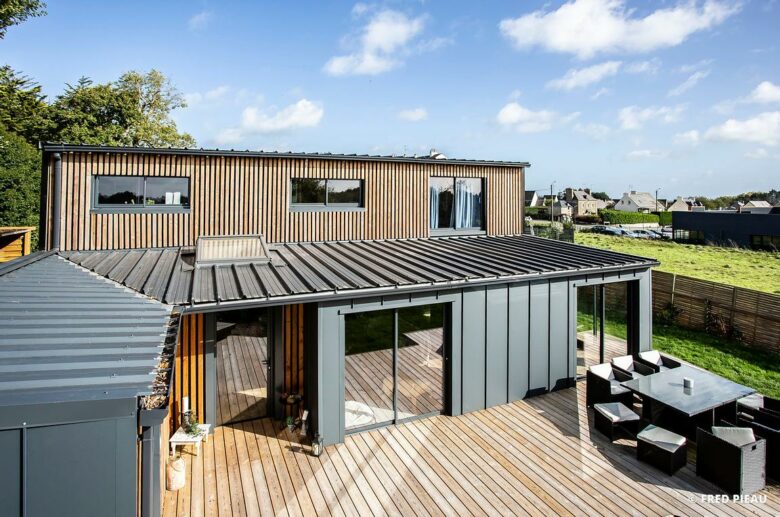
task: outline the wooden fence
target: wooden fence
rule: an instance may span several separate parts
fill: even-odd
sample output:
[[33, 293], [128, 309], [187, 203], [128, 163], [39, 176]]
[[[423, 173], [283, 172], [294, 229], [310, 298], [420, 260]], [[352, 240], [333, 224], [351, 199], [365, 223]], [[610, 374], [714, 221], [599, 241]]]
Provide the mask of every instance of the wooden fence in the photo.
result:
[[706, 302], [711, 302], [713, 312], [738, 329], [745, 344], [780, 354], [780, 295], [761, 292], [654, 270], [652, 274], [653, 296], [653, 310], [656, 315], [672, 304], [681, 311], [677, 319], [678, 324], [683, 327], [699, 330], [703, 330], [705, 326]]

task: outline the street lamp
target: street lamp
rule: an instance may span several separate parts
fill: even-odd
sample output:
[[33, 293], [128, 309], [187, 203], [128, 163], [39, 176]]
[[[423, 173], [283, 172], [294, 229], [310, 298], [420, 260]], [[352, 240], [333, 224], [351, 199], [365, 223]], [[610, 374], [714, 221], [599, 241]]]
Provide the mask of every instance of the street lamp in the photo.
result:
[[556, 183], [557, 182], [553, 181], [550, 187], [551, 189], [551, 198], [550, 213], [550, 217], [551, 225], [553, 224], [554, 220], [553, 221], [554, 207], [554, 203], [553, 190]]
[[655, 193], [655, 211], [661, 212], [660, 211], [658, 207], [658, 192], [662, 189], [660, 188], [656, 188]]

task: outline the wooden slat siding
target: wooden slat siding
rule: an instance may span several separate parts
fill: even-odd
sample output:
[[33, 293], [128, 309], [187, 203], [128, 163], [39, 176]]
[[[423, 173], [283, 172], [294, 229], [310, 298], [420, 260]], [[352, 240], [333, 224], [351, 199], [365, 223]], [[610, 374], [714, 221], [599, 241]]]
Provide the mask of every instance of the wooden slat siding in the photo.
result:
[[678, 324], [684, 327], [703, 331], [705, 324], [705, 305], [707, 300], [711, 301], [714, 312], [733, 324], [742, 333], [745, 344], [780, 354], [780, 295], [767, 293], [653, 270], [652, 278], [653, 288], [653, 310], [657, 314], [664, 310], [670, 302], [682, 311], [677, 320]]
[[184, 315], [181, 322], [180, 339], [175, 364], [175, 377], [170, 406], [171, 406], [169, 431], [173, 431], [181, 422], [182, 401], [184, 397], [188, 397], [191, 410], [195, 411], [200, 422], [204, 422], [205, 416], [205, 392], [204, 369], [205, 365], [204, 314]]
[[[406, 238], [424, 238], [429, 236], [428, 178], [432, 176], [485, 178], [486, 206], [486, 231], [492, 235], [522, 234], [524, 174], [521, 168], [444, 164], [370, 162], [277, 158], [147, 155], [112, 153], [63, 153], [62, 158], [62, 205], [60, 221], [61, 245], [62, 249], [111, 249], [194, 245], [198, 236], [261, 233], [271, 242]], [[142, 175], [190, 178], [191, 211], [187, 213], [141, 214], [91, 213], [92, 175], [105, 175]], [[293, 177], [364, 179], [365, 210], [348, 212], [293, 212], [289, 210], [290, 181]], [[53, 178], [48, 201], [53, 203]], [[50, 247], [52, 235], [46, 235], [46, 242]], [[49, 163], [49, 178], [53, 171]]]
[[283, 333], [284, 375], [283, 392], [292, 393], [304, 394], [304, 372], [303, 368], [304, 350], [304, 307], [301, 303], [293, 305], [288, 305], [283, 308], [283, 321], [282, 325]]

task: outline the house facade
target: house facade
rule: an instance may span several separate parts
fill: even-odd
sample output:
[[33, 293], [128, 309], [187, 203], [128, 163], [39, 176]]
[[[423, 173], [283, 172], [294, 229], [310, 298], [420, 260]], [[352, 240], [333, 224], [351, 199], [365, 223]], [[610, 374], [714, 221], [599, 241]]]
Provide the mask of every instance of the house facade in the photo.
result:
[[171, 382], [157, 421], [147, 419], [140, 449], [138, 506], [144, 516], [158, 511], [161, 486], [160, 458], [167, 454], [167, 436], [177, 428], [186, 409], [194, 409], [200, 422], [216, 426], [265, 417], [307, 418], [308, 435], [327, 445], [342, 442], [346, 434], [436, 414], [458, 415], [571, 386], [577, 377], [577, 288], [627, 283], [628, 353], [651, 348], [651, 260], [522, 235], [526, 163], [405, 157], [95, 147], [57, 144], [43, 146], [41, 242], [47, 260], [55, 260], [176, 315], [176, 353], [170, 360]]
[[681, 212], [692, 211], [703, 207], [695, 198], [684, 198], [680, 196], [677, 196], [674, 202], [673, 202], [667, 206], [666, 211], [676, 212], [680, 211]]
[[572, 207], [572, 215], [574, 218], [598, 214], [598, 210], [607, 208], [608, 205], [606, 201], [593, 197], [590, 189], [577, 189], [567, 188], [565, 191], [565, 199]]
[[629, 212], [644, 212], [646, 213], [665, 210], [665, 206], [659, 201], [657, 202], [654, 196], [650, 193], [644, 192], [631, 191], [624, 194], [614, 205], [614, 209]]

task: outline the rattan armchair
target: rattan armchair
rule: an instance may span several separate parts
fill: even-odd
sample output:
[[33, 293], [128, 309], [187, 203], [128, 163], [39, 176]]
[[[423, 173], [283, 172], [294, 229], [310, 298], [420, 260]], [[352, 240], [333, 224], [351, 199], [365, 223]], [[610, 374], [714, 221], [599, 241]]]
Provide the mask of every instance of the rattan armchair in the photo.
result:
[[648, 366], [654, 370], [654, 372], [658, 372], [679, 367], [681, 363], [654, 350], [649, 350], [651, 351], [640, 352], [637, 356], [638, 361]]
[[764, 488], [766, 483], [766, 439], [756, 439], [752, 429], [741, 427], [712, 427], [712, 433], [698, 427], [697, 432], [697, 447], [696, 470], [697, 475], [712, 482], [731, 495], [744, 495], [756, 492]]
[[630, 407], [633, 402], [633, 395], [631, 391], [619, 384], [624, 381], [631, 380], [631, 376], [623, 371], [613, 368], [611, 364], [607, 363], [597, 365], [594, 365], [588, 368], [586, 376], [586, 403], [589, 407], [599, 403], [621, 402]]

